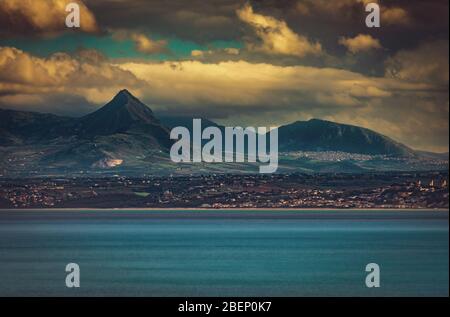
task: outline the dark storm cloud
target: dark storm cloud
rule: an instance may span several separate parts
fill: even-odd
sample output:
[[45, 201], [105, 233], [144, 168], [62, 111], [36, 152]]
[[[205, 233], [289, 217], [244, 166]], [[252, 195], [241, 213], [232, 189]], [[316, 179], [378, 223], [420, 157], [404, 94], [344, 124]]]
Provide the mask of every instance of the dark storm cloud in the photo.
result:
[[[22, 103], [20, 110], [25, 111], [48, 113], [64, 116], [73, 117], [78, 117], [91, 112], [97, 109], [98, 105], [90, 103], [87, 99], [82, 96], [63, 93], [57, 93], [55, 94], [39, 95], [35, 94], [23, 95], [14, 95], [6, 94], [3, 96], [0, 95], [0, 109], [6, 109], [17, 110], [18, 107], [17, 102]], [[59, 105], [56, 108], [55, 105]]]
[[[161, 34], [199, 41], [226, 39], [238, 39], [242, 35], [243, 27], [236, 15], [236, 10], [243, 7], [245, 3], [250, 3], [256, 12], [269, 15], [282, 20], [286, 20], [291, 28], [301, 34], [307, 34], [322, 39], [331, 38], [336, 42], [336, 35], [344, 35], [355, 34], [368, 31], [364, 23], [366, 14], [363, 1], [355, 0], [255, 0], [251, 1], [241, 0], [192, 0], [188, 1], [182, 0], [161, 1], [157, 0], [84, 0], [88, 7], [93, 11], [101, 26], [108, 28], [145, 28]], [[373, 34], [389, 38], [389, 33], [410, 35], [408, 38], [417, 40], [417, 34], [411, 35], [411, 30], [419, 33], [432, 31], [440, 36], [448, 35], [448, 0], [392, 0], [380, 2], [385, 9], [383, 13], [385, 17], [383, 26], [380, 30], [370, 29]], [[394, 9], [402, 9], [407, 16], [396, 14]]]
[[[412, 49], [425, 41], [448, 38], [448, 0], [402, 0], [380, 1], [382, 8], [382, 27], [378, 29], [368, 29], [364, 24], [366, 13], [364, 7], [365, 0], [233, 0], [193, 0], [189, 1], [181, 0], [164, 1], [154, 0], [84, 0], [88, 7], [92, 10], [103, 29], [124, 29], [144, 31], [159, 35], [165, 38], [178, 38], [206, 45], [210, 42], [220, 40], [225, 41], [230, 40], [242, 42], [246, 45], [258, 45], [261, 41], [252, 26], [239, 18], [236, 12], [249, 3], [256, 14], [272, 17], [281, 22], [286, 22], [288, 27], [295, 33], [321, 45], [323, 49], [323, 54], [320, 59], [315, 56], [295, 56], [267, 54], [257, 51], [248, 52], [245, 48], [241, 51], [240, 57], [253, 62], [267, 62], [279, 65], [295, 65], [299, 64], [320, 67], [328, 66], [344, 68], [370, 75], [382, 76], [385, 72], [384, 65], [386, 58], [401, 50]], [[383, 50], [349, 55], [346, 48], [338, 43], [342, 37], [351, 38], [362, 34], [371, 36], [382, 44]], [[234, 60], [236, 57], [220, 54], [209, 54], [204, 61]]]
[[[173, 0], [169, 1], [151, 0], [83, 0], [86, 7], [82, 6], [82, 16], [87, 18], [86, 31], [115, 29], [144, 30], [167, 37], [173, 37], [205, 43], [215, 40], [241, 40], [243, 36], [250, 36], [249, 27], [238, 18], [235, 12], [249, 2], [256, 13], [270, 16], [286, 22], [294, 32], [320, 41], [326, 50], [335, 53], [343, 50], [337, 43], [341, 36], [355, 36], [361, 33], [368, 33], [381, 40], [383, 45], [394, 51], [414, 46], [431, 36], [441, 38], [448, 36], [448, 0], [400, 0], [380, 1], [383, 7], [382, 29], [367, 29], [364, 23], [365, 16], [364, 5], [365, 0], [236, 0]], [[61, 31], [66, 13], [62, 10], [56, 10], [56, 3], [64, 3], [69, 0], [2, 0], [0, 7], [0, 28], [3, 33], [16, 34], [41, 34], [47, 32]], [[37, 10], [24, 9], [26, 5]], [[39, 14], [46, 18], [39, 18]]]
[[92, 9], [101, 25], [105, 28], [115, 28], [144, 29], [168, 37], [175, 37], [198, 42], [207, 42], [213, 40], [230, 40], [239, 38], [241, 33], [240, 28], [236, 23], [236, 16], [235, 11], [246, 2], [243, 0], [216, 0], [212, 1], [196, 0], [185, 1], [181, 0], [167, 1], [145, 0], [86, 0], [85, 3]]
[[[254, 62], [268, 62], [280, 65], [294, 65], [299, 64], [319, 67], [328, 66], [345, 68], [371, 75], [383, 75], [385, 58], [401, 50], [412, 49], [426, 41], [444, 39], [448, 38], [448, 0], [400, 0], [380, 1], [383, 9], [381, 29], [368, 29], [364, 22], [366, 15], [364, 7], [365, 0], [210, 0], [173, 0], [169, 1], [151, 0], [84, 0], [87, 14], [81, 16], [90, 16], [93, 24], [88, 27], [110, 32], [125, 30], [131, 34], [148, 35], [156, 35], [162, 41], [172, 38], [190, 41], [207, 46], [214, 41], [235, 41], [246, 46], [256, 46], [262, 42], [254, 26], [237, 16], [237, 11], [249, 3], [256, 14], [275, 18], [281, 23], [286, 22], [288, 28], [298, 35], [306, 38], [312, 43], [318, 43], [322, 46], [323, 56], [303, 56], [297, 57], [284, 54], [265, 54], [260, 51], [247, 52], [245, 48], [241, 50], [242, 56], [246, 60]], [[55, 12], [46, 14], [49, 21], [44, 26], [38, 23], [25, 10], [13, 9], [9, 6], [0, 6], [0, 26], [3, 33], [14, 34], [42, 35], [46, 31], [50, 32], [59, 31], [50, 21], [58, 21], [55, 17]], [[384, 50], [377, 52], [368, 52], [348, 56], [346, 48], [339, 44], [341, 37], [352, 38], [362, 34], [369, 35], [380, 42]], [[4, 3], [44, 3], [63, 2], [69, 0], [39, 0], [35, 1], [3, 0]], [[216, 54], [210, 61], [221, 60]], [[224, 60], [234, 57], [225, 55]], [[61, 12], [63, 18], [66, 12]]]

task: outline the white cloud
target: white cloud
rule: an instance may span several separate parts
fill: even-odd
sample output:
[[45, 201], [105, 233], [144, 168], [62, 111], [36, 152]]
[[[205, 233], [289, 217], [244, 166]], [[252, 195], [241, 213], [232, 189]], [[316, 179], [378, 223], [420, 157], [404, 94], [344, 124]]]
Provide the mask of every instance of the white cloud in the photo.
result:
[[139, 52], [147, 54], [153, 54], [162, 53], [167, 51], [167, 46], [168, 42], [165, 40], [160, 40], [156, 41], [151, 39], [145, 35], [144, 34], [136, 33], [131, 34], [131, 38], [135, 43], [136, 50]]
[[236, 48], [225, 48], [224, 50], [227, 54], [232, 55], [238, 55], [240, 54], [240, 50]]
[[[285, 67], [262, 63], [254, 64], [243, 61], [214, 63], [208, 64], [197, 61], [184, 61], [186, 62], [142, 63], [128, 63], [116, 65], [122, 69], [131, 72], [138, 78], [148, 82], [152, 97], [157, 99], [159, 103], [196, 104], [206, 104], [239, 105], [243, 107], [255, 107], [259, 105], [270, 104], [280, 107], [290, 107], [300, 104], [309, 99], [324, 106], [346, 106], [359, 105], [364, 102], [359, 98], [384, 98], [390, 96], [390, 86], [394, 84], [385, 79], [379, 78], [369, 78], [362, 75], [348, 71], [328, 68], [328, 69], [300, 66]], [[399, 85], [396, 89], [403, 89]]]
[[[95, 103], [101, 103], [111, 98], [116, 92], [124, 87], [141, 87], [142, 83], [132, 74], [110, 64], [101, 58], [101, 55], [94, 51], [82, 51], [76, 56], [71, 56], [65, 53], [56, 53], [47, 58], [37, 57], [18, 49], [10, 47], [0, 47], [0, 94], [6, 95], [25, 94], [41, 94], [64, 93], [72, 95], [78, 95], [86, 97], [88, 101]], [[22, 96], [21, 100], [25, 100]]]
[[220, 56], [224, 58], [231, 55], [232, 56], [236, 56], [240, 54], [240, 50], [236, 48], [225, 48], [223, 49], [200, 50], [192, 50], [191, 53], [191, 57], [198, 59], [202, 59], [206, 57], [216, 57]]
[[58, 33], [68, 30], [64, 23], [68, 13], [65, 10], [67, 4], [75, 2], [80, 5], [80, 20], [81, 18], [80, 30], [86, 32], [98, 32], [99, 29], [94, 15], [81, 0], [0, 0], [0, 20], [0, 24], [6, 24], [4, 32], [17, 33], [35, 33], [44, 35]]
[[360, 34], [353, 38], [340, 37], [339, 43], [347, 48], [349, 52], [355, 54], [361, 52], [366, 52], [375, 49], [381, 49], [382, 47], [379, 40], [372, 37], [371, 35]]
[[411, 16], [409, 14], [405, 9], [398, 7], [382, 7], [382, 23], [390, 25], [407, 25], [411, 24], [412, 20]]
[[278, 20], [272, 17], [255, 13], [250, 5], [247, 4], [242, 8], [236, 11], [239, 19], [251, 26], [256, 34], [262, 42], [262, 45], [248, 43], [248, 49], [260, 51], [270, 54], [278, 54], [295, 56], [299, 57], [303, 57], [307, 55], [319, 55], [323, 53], [321, 44], [317, 42], [313, 43], [307, 37], [297, 34], [289, 28], [285, 21]]

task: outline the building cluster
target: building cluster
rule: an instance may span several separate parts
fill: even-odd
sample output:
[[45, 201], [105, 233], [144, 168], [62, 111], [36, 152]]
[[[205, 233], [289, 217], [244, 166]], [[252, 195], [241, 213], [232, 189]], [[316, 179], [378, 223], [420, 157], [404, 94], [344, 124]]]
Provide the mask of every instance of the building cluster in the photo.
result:
[[56, 179], [43, 178], [23, 179], [0, 179], [0, 208], [238, 208], [354, 208], [358, 209], [369, 208], [373, 209], [380, 208], [449, 208], [448, 173], [390, 173], [372, 174], [316, 174], [234, 175], [222, 175], [130, 178], [121, 176], [98, 178], [80, 177]]

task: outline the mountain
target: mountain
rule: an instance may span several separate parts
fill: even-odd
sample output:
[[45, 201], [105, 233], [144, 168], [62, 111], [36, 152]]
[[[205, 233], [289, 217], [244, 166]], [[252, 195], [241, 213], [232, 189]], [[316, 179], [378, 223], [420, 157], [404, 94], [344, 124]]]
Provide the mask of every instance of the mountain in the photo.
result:
[[315, 119], [307, 121], [299, 121], [279, 128], [279, 150], [282, 152], [305, 151], [334, 151], [363, 154], [376, 155], [382, 155], [398, 157], [410, 157], [416, 155], [415, 151], [383, 135], [365, 128]]
[[129, 166], [139, 167], [142, 160], [155, 160], [164, 153], [168, 153], [172, 144], [168, 128], [162, 125], [149, 108], [126, 90], [122, 90], [108, 103], [97, 111], [80, 118], [70, 118], [30, 112], [8, 111], [4, 110], [0, 111], [0, 146], [3, 146], [3, 157], [0, 161], [0, 165], [6, 169], [19, 170], [36, 170], [52, 168], [56, 170], [65, 169], [98, 169], [119, 166], [125, 163]]
[[170, 146], [168, 129], [162, 125], [160, 121], [155, 117], [152, 111], [135, 97], [127, 90], [122, 90], [108, 103], [100, 109], [78, 120], [73, 128], [74, 133], [82, 137], [89, 137], [110, 135], [128, 133], [126, 134], [141, 133], [153, 136], [158, 144], [166, 148]]
[[17, 146], [27, 144], [33, 144], [48, 140], [55, 136], [60, 135], [61, 129], [64, 126], [68, 124], [73, 120], [72, 118], [62, 117], [50, 114], [45, 114], [30, 112], [7, 110], [0, 109], [0, 146]]
[[217, 127], [222, 130], [224, 130], [224, 127], [212, 121], [205, 118], [198, 117], [182, 116], [170, 116], [164, 115], [159, 117], [161, 122], [166, 126], [172, 129], [172, 128], [180, 126], [188, 128], [191, 132], [192, 134], [193, 126], [193, 120], [196, 119], [201, 119], [202, 124], [202, 128], [211, 127]]
[[[205, 118], [198, 117], [180, 116], [166, 116], [162, 115], [164, 116], [160, 116], [160, 119], [163, 124], [171, 129], [178, 127], [186, 127], [190, 132], [193, 136], [193, 119], [201, 119], [201, 124], [202, 130], [208, 127], [216, 127], [221, 130], [223, 135], [225, 135], [225, 127]], [[208, 140], [202, 140], [202, 145], [204, 145], [210, 141]], [[225, 147], [225, 141], [223, 138], [222, 142], [223, 142], [222, 146]]]
[[141, 102], [127, 90], [122, 90], [108, 103], [97, 111], [80, 118], [74, 118], [62, 117], [50, 114], [46, 114], [8, 110], [0, 110], [0, 146], [49, 143], [62, 138], [75, 138], [79, 140], [91, 140], [101, 136], [110, 136], [118, 134], [140, 135], [152, 140], [151, 145], [167, 149], [171, 146], [169, 131], [154, 115], [151, 109]]
[[74, 121], [68, 129], [71, 140], [66, 147], [44, 159], [49, 163], [56, 164], [63, 162], [65, 164], [84, 162], [93, 167], [108, 167], [120, 165], [124, 162], [139, 165], [137, 158], [147, 158], [156, 156], [160, 152], [168, 152], [172, 144], [168, 129], [160, 123], [149, 108], [126, 90], [122, 90], [105, 106], [94, 112]]
[[[8, 110], [0, 110], [0, 176], [17, 177], [35, 175], [113, 175], [117, 174], [140, 175], [202, 174], [213, 173], [258, 173], [258, 164], [241, 163], [191, 164], [177, 164], [170, 161], [169, 152], [173, 142], [170, 138], [169, 129], [178, 126], [184, 126], [191, 130], [193, 117], [171, 116], [164, 116], [159, 119], [153, 111], [126, 90], [122, 90], [106, 105], [92, 113], [80, 118], [61, 117], [56, 115]], [[363, 128], [315, 119], [305, 122], [298, 122], [279, 128], [279, 142], [280, 152], [292, 152], [280, 155], [279, 173], [303, 172], [307, 173], [385, 171], [392, 170], [435, 170], [448, 169], [448, 156], [415, 151], [376, 132]], [[322, 151], [333, 151], [362, 154], [383, 155], [390, 158], [379, 157], [365, 158], [361, 160], [356, 155], [330, 155]], [[202, 127], [215, 126], [223, 131], [224, 127], [202, 117]], [[297, 151], [312, 151], [317, 153], [305, 156]]]

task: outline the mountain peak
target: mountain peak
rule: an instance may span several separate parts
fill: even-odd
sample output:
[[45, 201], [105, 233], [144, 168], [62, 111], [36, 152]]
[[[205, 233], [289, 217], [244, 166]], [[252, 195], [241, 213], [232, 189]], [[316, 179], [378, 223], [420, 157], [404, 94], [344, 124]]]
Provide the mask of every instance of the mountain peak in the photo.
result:
[[123, 89], [117, 93], [108, 105], [113, 104], [117, 106], [125, 106], [128, 104], [133, 102], [141, 105], [146, 107], [147, 108], [143, 103], [130, 92], [126, 89]]
[[133, 127], [145, 125], [160, 126], [160, 122], [155, 117], [151, 109], [149, 108], [127, 90], [123, 89], [108, 103], [104, 106], [96, 111], [86, 116], [81, 119], [81, 130], [90, 135], [107, 135], [127, 131]]
[[123, 89], [121, 90], [116, 94], [115, 98], [118, 97], [124, 97], [131, 98], [135, 98], [133, 94], [129, 91], [127, 89]]
[[127, 89], [124, 89], [120, 90], [118, 94], [127, 94], [132, 95]]
[[148, 121], [148, 119], [155, 120], [152, 110], [143, 103], [126, 89], [123, 89], [117, 93], [113, 99], [103, 107], [98, 110], [97, 109], [97, 113], [104, 113], [121, 112], [120, 116], [123, 117], [124, 115], [131, 116], [135, 120], [141, 120]]

